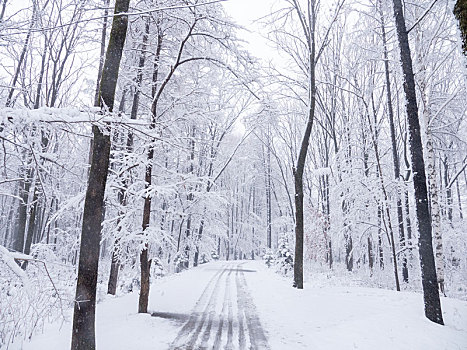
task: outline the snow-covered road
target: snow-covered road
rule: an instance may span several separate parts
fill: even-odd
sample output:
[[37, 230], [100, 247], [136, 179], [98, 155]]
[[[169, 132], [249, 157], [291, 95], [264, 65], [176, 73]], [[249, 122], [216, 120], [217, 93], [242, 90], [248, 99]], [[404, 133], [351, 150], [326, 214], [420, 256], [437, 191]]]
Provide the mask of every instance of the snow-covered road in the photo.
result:
[[[440, 326], [429, 321], [423, 316], [423, 299], [421, 293], [403, 292], [373, 288], [366, 288], [340, 285], [317, 273], [310, 276], [303, 290], [291, 288], [291, 278], [281, 276], [268, 269], [262, 261], [215, 261], [152, 282], [149, 303], [150, 314], [137, 314], [138, 291], [117, 298], [99, 294], [103, 300], [97, 305], [96, 336], [98, 350], [237, 349], [250, 349], [295, 350], [302, 349], [325, 350], [357, 349], [440, 350], [467, 350], [467, 302], [448, 298], [442, 298], [443, 315], [446, 325]], [[8, 349], [42, 350], [70, 348], [71, 326], [70, 322], [62, 324], [52, 324], [46, 327], [43, 333], [35, 335], [30, 342], [16, 343]]]
[[[210, 269], [217, 271], [206, 286], [196, 304], [195, 308], [171, 345], [170, 349], [269, 349], [268, 343], [245, 280], [245, 273], [256, 273], [256, 271], [243, 268], [244, 263], [233, 262], [220, 265], [215, 265]], [[168, 316], [156, 312], [152, 316]]]

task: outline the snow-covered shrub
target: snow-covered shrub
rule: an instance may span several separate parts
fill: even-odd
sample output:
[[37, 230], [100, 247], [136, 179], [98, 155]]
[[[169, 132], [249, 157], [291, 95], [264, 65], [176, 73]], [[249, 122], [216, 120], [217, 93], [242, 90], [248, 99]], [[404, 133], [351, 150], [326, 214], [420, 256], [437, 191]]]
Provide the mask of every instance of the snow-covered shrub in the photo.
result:
[[166, 275], [166, 272], [164, 267], [160, 259], [156, 258], [154, 258], [152, 264], [152, 276], [158, 278], [162, 277]]
[[[0, 245], [0, 349], [4, 345], [12, 342], [16, 339], [30, 339], [35, 332], [42, 330], [44, 324], [64, 317], [64, 310], [72, 307], [73, 295], [75, 280], [75, 272], [73, 268], [67, 269], [60, 265], [47, 263], [23, 254], [10, 252], [4, 247]], [[21, 269], [17, 263], [18, 259], [29, 259], [26, 270]], [[35, 256], [40, 257], [41, 253], [33, 249]], [[52, 252], [44, 247], [47, 254]]]
[[212, 251], [211, 254], [211, 259], [216, 261], [219, 260], [219, 257], [217, 253], [215, 252], [217, 251]]
[[174, 260], [175, 269], [176, 273], [180, 272], [186, 269], [186, 267], [188, 263], [188, 259], [185, 253], [183, 252], [178, 252]]
[[273, 264], [275, 260], [274, 255], [271, 249], [268, 249], [263, 256], [263, 261], [264, 259], [265, 263], [268, 267], [269, 268]]
[[205, 254], [207, 253], [202, 253], [200, 257], [199, 263], [201, 264], [205, 264], [205, 263], [209, 262], [209, 259], [207, 255]]
[[284, 275], [288, 275], [293, 269], [294, 262], [293, 255], [289, 247], [288, 233], [284, 233], [279, 235], [278, 246], [276, 256], [276, 267], [277, 271]]

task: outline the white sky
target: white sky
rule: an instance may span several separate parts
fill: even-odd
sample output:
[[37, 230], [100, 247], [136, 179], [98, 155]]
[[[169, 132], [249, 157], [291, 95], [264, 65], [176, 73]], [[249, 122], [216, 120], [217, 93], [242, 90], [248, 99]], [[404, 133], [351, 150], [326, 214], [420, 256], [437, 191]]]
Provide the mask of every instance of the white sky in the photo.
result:
[[236, 23], [248, 29], [250, 31], [243, 30], [238, 32], [238, 36], [242, 39], [246, 41], [245, 46], [253, 55], [266, 61], [274, 58], [278, 54], [273, 47], [263, 38], [261, 34], [264, 30], [261, 25], [254, 22], [259, 18], [263, 17], [269, 14], [272, 6], [280, 0], [229, 0], [222, 3], [228, 15], [232, 17]]

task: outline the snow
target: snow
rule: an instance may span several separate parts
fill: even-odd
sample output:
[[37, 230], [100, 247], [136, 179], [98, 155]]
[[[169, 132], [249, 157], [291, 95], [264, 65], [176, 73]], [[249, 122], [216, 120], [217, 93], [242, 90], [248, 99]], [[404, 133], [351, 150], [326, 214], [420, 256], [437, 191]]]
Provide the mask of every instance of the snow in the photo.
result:
[[32, 259], [32, 257], [28, 255], [16, 252], [9, 252], [8, 249], [0, 245], [0, 260], [4, 261], [7, 266], [11, 269], [11, 271], [15, 274], [22, 280], [23, 284], [26, 288], [30, 288], [28, 277], [24, 270], [21, 269], [14, 259]]
[[425, 349], [467, 349], [467, 302], [448, 298], [441, 299], [446, 326], [440, 326], [427, 320], [423, 314], [423, 299], [421, 293], [401, 292], [371, 288], [326, 286], [326, 281], [308, 279], [302, 291], [291, 288], [291, 281], [274, 273], [262, 264], [252, 262], [246, 265], [257, 269], [259, 273], [247, 275], [247, 282], [252, 293], [265, 328], [268, 332], [271, 349], [395, 349], [402, 350]]
[[[339, 287], [326, 285], [326, 280], [311, 277], [306, 281], [304, 290], [297, 290], [291, 287], [291, 280], [275, 273], [262, 262], [255, 261], [218, 262], [210, 263], [154, 281], [151, 287], [149, 311], [158, 313], [159, 317], [137, 314], [138, 292], [121, 297], [107, 297], [97, 306], [96, 335], [98, 349], [167, 349], [177, 336], [193, 311], [204, 309], [207, 317], [219, 317], [223, 308], [230, 309], [229, 318], [240, 312], [236, 301], [246, 293], [250, 294], [251, 300], [243, 300], [244, 305], [248, 305], [243, 321], [257, 313], [271, 349], [402, 349], [467, 349], [467, 302], [443, 297], [442, 304], [446, 326], [441, 326], [433, 323], [424, 318], [422, 294], [358, 287]], [[42, 334], [35, 335], [30, 342], [16, 343], [8, 349], [66, 349], [70, 347], [71, 323], [49, 325]], [[235, 273], [218, 274], [225, 267], [230, 273], [238, 267], [244, 272], [247, 288], [239, 289], [233, 282]], [[239, 332], [247, 331], [245, 324], [239, 326], [235, 317], [233, 339], [239, 338]], [[226, 283], [211, 283], [220, 275]], [[217, 301], [225, 299], [229, 301], [223, 305]], [[206, 293], [213, 295], [215, 299], [206, 298]], [[214, 336], [207, 343], [212, 347]], [[218, 322], [212, 322], [212, 328], [217, 327]], [[213, 307], [207, 309], [212, 299]], [[223, 329], [222, 338], [227, 333]], [[195, 343], [200, 346], [200, 338]]]

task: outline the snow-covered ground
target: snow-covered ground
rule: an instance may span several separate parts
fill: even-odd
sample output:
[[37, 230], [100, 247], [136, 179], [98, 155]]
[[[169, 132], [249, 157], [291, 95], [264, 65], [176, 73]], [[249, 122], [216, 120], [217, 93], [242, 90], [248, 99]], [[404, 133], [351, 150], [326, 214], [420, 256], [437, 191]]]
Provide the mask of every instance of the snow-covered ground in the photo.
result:
[[[183, 336], [194, 344], [191, 348], [212, 347], [221, 328], [218, 348], [246, 346], [256, 343], [256, 348], [287, 349], [438, 349], [467, 349], [467, 302], [443, 297], [442, 304], [446, 326], [439, 326], [425, 319], [423, 315], [423, 303], [421, 294], [368, 288], [327, 286], [309, 279], [304, 290], [292, 289], [290, 280], [274, 273], [261, 262], [250, 261], [238, 262], [214, 262], [158, 280], [151, 287], [149, 310], [157, 316], [137, 314], [138, 293], [134, 293], [118, 298], [108, 297], [97, 306], [97, 346], [99, 350], [164, 349], [181, 346]], [[42, 334], [35, 335], [30, 342], [17, 343], [10, 345], [9, 349], [68, 349], [70, 345], [71, 325], [65, 322], [61, 327], [57, 324], [48, 325]], [[261, 342], [261, 334], [263, 329], [268, 342]]]
[[247, 275], [247, 282], [268, 335], [271, 349], [383, 349], [414, 350], [467, 349], [467, 302], [454, 299], [442, 298], [442, 303], [445, 326], [440, 326], [427, 320], [423, 313], [423, 296], [418, 293], [394, 291], [372, 288], [326, 286], [320, 279], [319, 287], [314, 287], [312, 277], [305, 283], [303, 291], [291, 288], [291, 281], [274, 273], [261, 264], [251, 263], [259, 273]]

